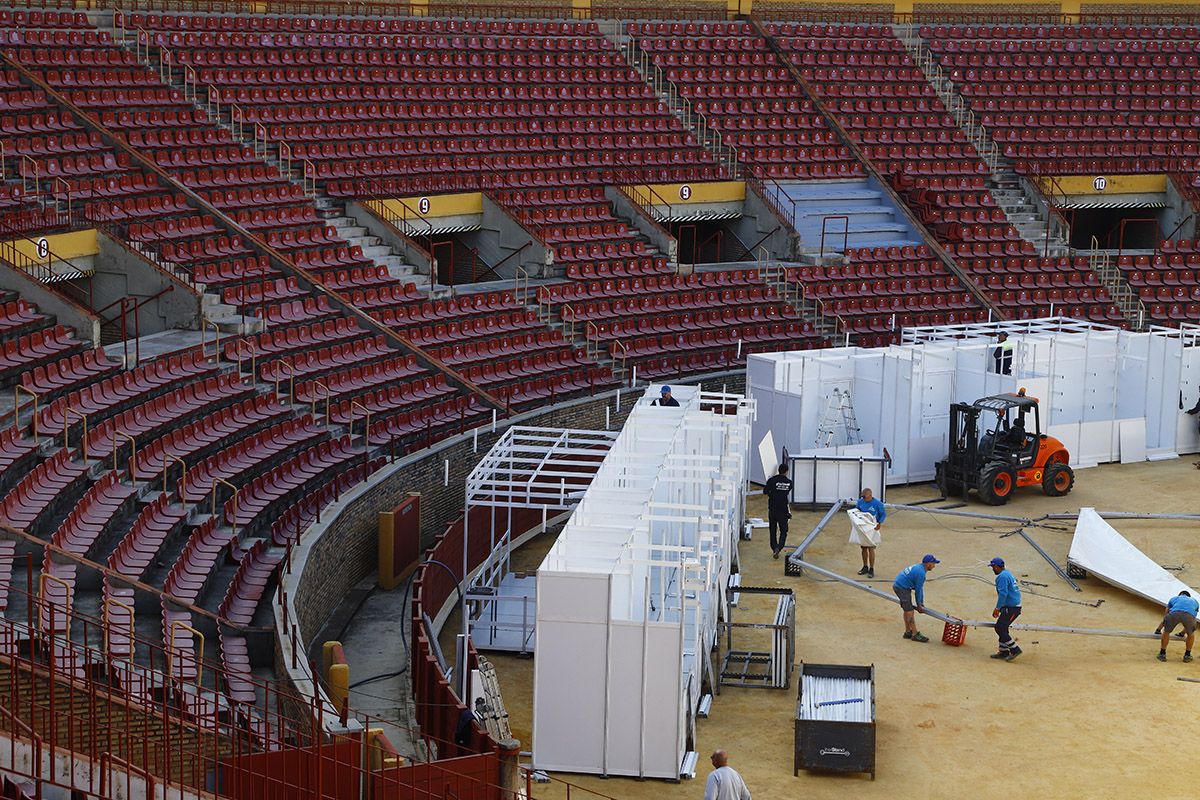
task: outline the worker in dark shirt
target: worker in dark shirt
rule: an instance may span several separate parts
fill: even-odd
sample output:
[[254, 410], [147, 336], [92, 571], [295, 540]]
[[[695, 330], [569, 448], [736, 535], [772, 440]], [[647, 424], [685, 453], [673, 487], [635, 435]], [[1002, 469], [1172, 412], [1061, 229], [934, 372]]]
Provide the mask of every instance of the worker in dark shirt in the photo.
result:
[[[790, 508], [790, 498], [793, 484], [788, 476], [788, 465], [784, 463], [779, 466], [777, 474], [768, 479], [764, 488], [764, 493], [768, 498], [768, 517], [770, 540], [773, 558], [777, 559], [785, 545], [788, 532], [788, 521], [791, 517]], [[777, 539], [777, 528], [779, 533]]]
[[1007, 334], [1002, 332], [998, 336], [998, 345], [993, 351], [993, 358], [995, 362], [995, 370], [997, 374], [1010, 375], [1012, 371], [1013, 352], [1014, 344], [1008, 341]]
[[680, 405], [678, 401], [673, 398], [670, 386], [662, 386], [660, 393], [660, 398], [652, 402], [652, 405], [671, 407], [677, 407]]

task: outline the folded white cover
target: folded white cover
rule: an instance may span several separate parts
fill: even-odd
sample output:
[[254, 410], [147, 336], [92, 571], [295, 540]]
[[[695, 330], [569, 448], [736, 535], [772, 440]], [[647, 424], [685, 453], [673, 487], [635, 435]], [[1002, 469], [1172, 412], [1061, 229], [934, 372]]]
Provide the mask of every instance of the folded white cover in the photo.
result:
[[846, 512], [850, 520], [851, 527], [849, 543], [867, 547], [877, 547], [881, 541], [880, 532], [875, 529], [876, 521], [874, 515], [852, 508]]
[[1181, 591], [1188, 590], [1195, 597], [1197, 593], [1135, 547], [1091, 508], [1081, 508], [1068, 556], [1068, 562], [1084, 569], [1108, 583], [1163, 606]]

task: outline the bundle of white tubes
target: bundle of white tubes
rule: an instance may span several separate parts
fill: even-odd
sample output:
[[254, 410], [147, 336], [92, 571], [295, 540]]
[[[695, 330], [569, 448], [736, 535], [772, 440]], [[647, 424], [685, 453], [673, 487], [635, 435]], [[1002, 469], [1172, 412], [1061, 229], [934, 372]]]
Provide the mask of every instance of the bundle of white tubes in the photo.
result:
[[871, 682], [865, 679], [839, 678], [803, 675], [800, 708], [800, 719], [811, 720], [866, 723], [871, 721]]

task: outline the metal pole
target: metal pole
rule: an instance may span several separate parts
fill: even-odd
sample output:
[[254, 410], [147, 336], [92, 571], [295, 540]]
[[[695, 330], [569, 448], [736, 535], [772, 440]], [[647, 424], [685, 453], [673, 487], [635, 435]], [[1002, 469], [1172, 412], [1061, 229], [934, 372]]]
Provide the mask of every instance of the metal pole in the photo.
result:
[[[1043, 632], [1068, 633], [1158, 640], [1159, 636], [1155, 634], [1116, 630], [1014, 623], [1009, 626], [1012, 630]], [[868, 585], [801, 560], [796, 562], [803, 568], [853, 587], [867, 592], [898, 605], [900, 601], [895, 597]], [[996, 623], [989, 621], [965, 620], [954, 617], [926, 606], [924, 613], [941, 621], [979, 628], [992, 628]]]
[[1024, 539], [1053, 567], [1057, 574], [1061, 577], [1077, 592], [1083, 591], [1075, 582], [1045, 550], [1031, 537], [1025, 532], [1024, 528], [1018, 528], [1017, 533]]
[[798, 561], [802, 558], [806, 550], [812, 543], [823, 529], [842, 508], [844, 501], [838, 500], [833, 504], [822, 518], [817, 524], [788, 557], [789, 562], [793, 560]]
[[909, 504], [902, 504], [884, 503], [885, 507], [892, 509], [916, 511], [924, 513], [937, 513], [958, 516], [969, 517], [1026, 524], [1030, 524], [1035, 521], [1026, 518], [987, 514], [979, 512], [961, 511], [949, 509], [928, 508]]

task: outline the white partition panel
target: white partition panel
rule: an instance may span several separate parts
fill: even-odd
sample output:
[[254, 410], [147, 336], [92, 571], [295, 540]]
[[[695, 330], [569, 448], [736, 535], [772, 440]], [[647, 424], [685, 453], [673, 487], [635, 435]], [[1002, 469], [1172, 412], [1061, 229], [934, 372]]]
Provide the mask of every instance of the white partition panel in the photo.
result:
[[[815, 435], [833, 390], [850, 391], [861, 438], [876, 456], [891, 455], [888, 484], [930, 480], [936, 463], [947, 451], [949, 404], [1023, 389], [1040, 400], [1042, 429], [1064, 440], [1076, 467], [1119, 460], [1121, 423], [1128, 437], [1144, 423], [1146, 458], [1160, 458], [1200, 449], [1197, 419], [1184, 414], [1200, 397], [1200, 326], [1132, 332], [1101, 324], [1058, 318], [1036, 320], [904, 330], [904, 345], [868, 349], [840, 348], [749, 356], [747, 393], [771, 409], [757, 417], [752, 434], [757, 444], [770, 432], [777, 447], [793, 456], [822, 454]], [[998, 374], [994, 355], [999, 331], [1006, 332], [1013, 345], [1011, 374]], [[753, 478], [761, 483], [766, 477], [756, 465]], [[1127, 437], [1126, 457], [1135, 450]]]
[[[723, 589], [734, 566], [750, 465], [759, 460], [750, 439], [754, 404], [737, 395], [703, 393], [689, 386], [675, 389], [679, 408], [651, 406], [659, 390], [653, 385], [636, 406], [538, 572], [533, 761], [541, 769], [678, 779], [722, 608]], [[575, 582], [587, 598], [570, 598]], [[774, 377], [765, 368], [759, 378]]]

